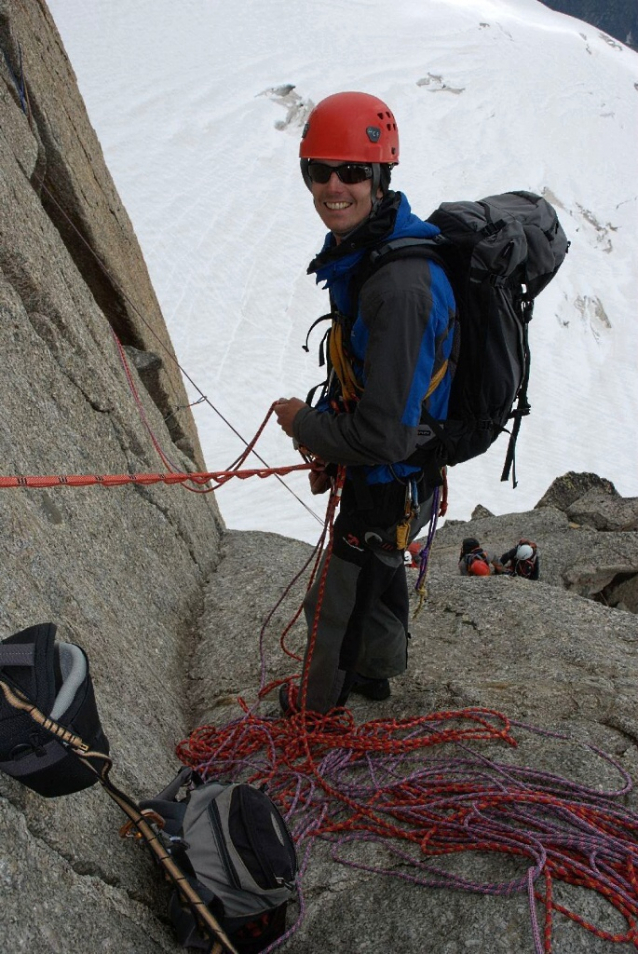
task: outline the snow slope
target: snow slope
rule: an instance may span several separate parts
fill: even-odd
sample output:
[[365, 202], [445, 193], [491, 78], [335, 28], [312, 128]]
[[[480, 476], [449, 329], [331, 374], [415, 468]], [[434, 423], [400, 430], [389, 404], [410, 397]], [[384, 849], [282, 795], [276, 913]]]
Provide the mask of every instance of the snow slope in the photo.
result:
[[[612, 480], [623, 495], [638, 495], [636, 445], [638, 317], [638, 55], [590, 26], [557, 13], [533, 0], [326, 0], [322, 5], [294, 0], [48, 0], [109, 165], [135, 228], [182, 367], [208, 401], [193, 408], [209, 469], [223, 469], [243, 448], [211, 404], [249, 440], [278, 396], [302, 396], [320, 379], [314, 346], [308, 354], [301, 350], [309, 323], [328, 308], [326, 296], [304, 272], [324, 235], [297, 167], [298, 141], [309, 106], [335, 90], [361, 89], [386, 99], [398, 119], [402, 157], [392, 183], [407, 194], [414, 210], [426, 217], [440, 201], [476, 198], [514, 188], [544, 193], [556, 206], [572, 245], [563, 269], [538, 300], [530, 334], [532, 350], [531, 416], [524, 421], [517, 449], [519, 488], [499, 483], [506, 439], [500, 439], [487, 455], [450, 470], [450, 517], [466, 519], [479, 501], [495, 513], [529, 509], [555, 477], [569, 470], [593, 471]], [[315, 542], [320, 523], [275, 480], [228, 483], [217, 496], [229, 527], [271, 530]], [[271, 466], [298, 462], [289, 440], [270, 422], [257, 451]], [[310, 498], [304, 474], [285, 481], [322, 518], [326, 498]]]

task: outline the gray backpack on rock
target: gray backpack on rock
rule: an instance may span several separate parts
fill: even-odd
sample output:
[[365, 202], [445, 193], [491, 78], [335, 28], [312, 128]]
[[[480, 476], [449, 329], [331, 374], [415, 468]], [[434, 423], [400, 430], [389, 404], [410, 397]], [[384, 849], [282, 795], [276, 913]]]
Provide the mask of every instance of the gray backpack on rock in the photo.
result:
[[[286, 906], [292, 895], [298, 867], [294, 842], [280, 813], [265, 791], [247, 783], [204, 782], [191, 769], [185, 768], [157, 797], [140, 803], [141, 811], [157, 813], [161, 818], [160, 834], [168, 851], [187, 875], [190, 882], [222, 926], [240, 954], [256, 954], [284, 932], [286, 925]], [[208, 951], [210, 943], [200, 932], [192, 911], [174, 891], [170, 904], [169, 913], [179, 941], [184, 948]], [[189, 789], [182, 800], [176, 798], [186, 785]]]

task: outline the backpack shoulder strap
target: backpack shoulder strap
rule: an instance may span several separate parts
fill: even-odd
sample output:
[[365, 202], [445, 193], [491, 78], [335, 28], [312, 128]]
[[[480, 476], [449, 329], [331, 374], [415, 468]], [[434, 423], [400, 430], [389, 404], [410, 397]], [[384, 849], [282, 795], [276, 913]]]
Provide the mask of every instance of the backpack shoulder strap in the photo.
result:
[[[450, 268], [445, 256], [445, 247], [452, 247], [452, 242], [441, 234], [429, 238], [409, 237], [392, 239], [371, 250], [367, 255], [351, 281], [350, 290], [352, 301], [357, 302], [364, 284], [382, 267], [397, 260], [409, 258], [420, 258], [434, 262], [443, 268], [451, 282]], [[449, 444], [446, 433], [438, 421], [422, 407], [422, 420], [430, 427], [445, 447]], [[424, 463], [423, 456], [418, 451], [406, 462], [420, 467]]]
[[353, 303], [357, 301], [363, 286], [382, 266], [404, 258], [421, 258], [436, 262], [447, 271], [447, 266], [442, 250], [444, 246], [450, 244], [442, 235], [430, 238], [408, 237], [390, 240], [371, 250], [364, 258], [361, 265], [357, 270], [351, 282], [350, 292]]

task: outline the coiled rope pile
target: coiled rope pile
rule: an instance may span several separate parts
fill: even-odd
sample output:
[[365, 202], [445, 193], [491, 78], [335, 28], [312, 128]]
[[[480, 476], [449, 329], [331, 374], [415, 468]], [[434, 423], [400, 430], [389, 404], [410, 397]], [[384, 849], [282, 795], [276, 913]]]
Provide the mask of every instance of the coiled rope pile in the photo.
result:
[[[263, 717], [245, 707], [245, 716], [223, 727], [201, 726], [177, 747], [177, 755], [205, 777], [240, 778], [264, 784], [283, 810], [300, 850], [305, 849], [302, 875], [314, 840], [329, 840], [335, 861], [429, 887], [453, 887], [489, 895], [527, 894], [536, 954], [551, 953], [554, 916], [559, 912], [605, 941], [638, 945], [638, 814], [625, 809], [618, 800], [632, 788], [628, 774], [605, 754], [591, 746], [590, 751], [617, 769], [622, 779], [621, 788], [604, 793], [553, 774], [489, 758], [485, 751], [491, 742], [508, 748], [518, 745], [515, 733], [532, 733], [571, 742], [565, 737], [510, 720], [496, 711], [473, 708], [402, 719], [378, 719], [357, 726], [349, 710], [335, 710], [325, 717], [302, 711], [288, 719]], [[462, 852], [505, 854], [520, 859], [521, 873], [511, 880], [484, 883], [446, 870], [439, 858]], [[625, 928], [611, 934], [556, 900], [555, 887], [558, 882], [599, 892], [624, 919]], [[373, 842], [384, 847], [387, 861], [377, 866], [353, 853], [356, 843]], [[301, 890], [299, 920], [286, 937], [296, 929], [305, 911]], [[544, 910], [543, 925], [539, 925], [538, 907]]]
[[[298, 692], [298, 710], [286, 718], [261, 715], [259, 701], [251, 708], [240, 698], [244, 716], [224, 726], [201, 726], [177, 746], [177, 756], [205, 778], [241, 779], [265, 785], [284, 813], [303, 857], [299, 889], [299, 916], [296, 923], [273, 948], [295, 932], [304, 916], [303, 877], [314, 842], [329, 841], [335, 861], [428, 887], [450, 887], [490, 895], [527, 894], [535, 954], [551, 954], [554, 918], [559, 913], [605, 941], [638, 946], [638, 814], [624, 808], [621, 799], [633, 788], [629, 774], [618, 764], [595, 746], [585, 746], [604, 766], [619, 772], [620, 788], [604, 792], [544, 771], [515, 765], [512, 753], [519, 743], [517, 736], [536, 735], [574, 745], [569, 737], [511, 720], [495, 710], [472, 708], [397, 719], [377, 719], [358, 725], [350, 711], [342, 708], [323, 715], [305, 710], [307, 665]], [[482, 882], [446, 869], [442, 857], [477, 852], [517, 859], [521, 872], [509, 880]], [[596, 892], [620, 915], [617, 932], [604, 930], [558, 900], [555, 886], [570, 885]], [[317, 573], [325, 535], [329, 536], [328, 561], [341, 479], [336, 481], [311, 577]], [[260, 635], [262, 699], [279, 683], [265, 685], [264, 634], [271, 612]], [[383, 848], [385, 861], [375, 865], [360, 848], [365, 842]], [[507, 749], [509, 760], [493, 759], [494, 746]], [[311, 655], [316, 632], [318, 610], [307, 648]]]

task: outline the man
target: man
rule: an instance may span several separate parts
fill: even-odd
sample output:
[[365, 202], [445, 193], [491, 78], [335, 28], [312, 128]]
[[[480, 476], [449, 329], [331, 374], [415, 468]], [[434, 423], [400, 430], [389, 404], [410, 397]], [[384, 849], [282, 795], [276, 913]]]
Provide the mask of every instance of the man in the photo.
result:
[[491, 574], [490, 564], [494, 564], [495, 572], [502, 572], [502, 568], [496, 559], [491, 556], [480, 544], [477, 538], [468, 537], [463, 539], [459, 559], [459, 571], [462, 576], [487, 576]]
[[510, 575], [519, 576], [531, 580], [539, 580], [540, 562], [538, 547], [530, 541], [521, 539], [517, 545], [504, 553], [501, 557], [502, 571]]
[[[452, 372], [450, 362], [457, 311], [450, 285], [440, 265], [415, 254], [389, 261], [371, 275], [369, 254], [391, 238], [433, 238], [439, 229], [415, 217], [405, 196], [389, 189], [392, 168], [400, 161], [398, 131], [392, 111], [380, 99], [362, 92], [337, 93], [320, 102], [309, 116], [300, 146], [301, 170], [319, 216], [329, 230], [322, 250], [307, 270], [329, 289], [333, 323], [328, 344], [330, 374], [315, 409], [299, 398], [279, 399], [274, 411], [284, 432], [319, 460], [323, 469], [310, 474], [310, 490], [316, 495], [329, 489], [339, 464], [347, 468], [325, 588], [319, 601], [321, 571], [303, 606], [310, 635], [317, 612], [315, 644], [307, 650], [304, 671], [308, 678], [306, 708], [323, 714], [336, 705], [344, 705], [351, 690], [378, 700], [390, 696], [389, 678], [406, 671], [409, 605], [403, 550], [430, 519], [434, 487], [441, 483], [441, 469], [433, 454], [417, 452], [431, 430], [419, 428], [424, 410], [437, 421], [446, 419]], [[285, 688], [281, 700], [284, 711], [293, 709], [295, 701]]]

